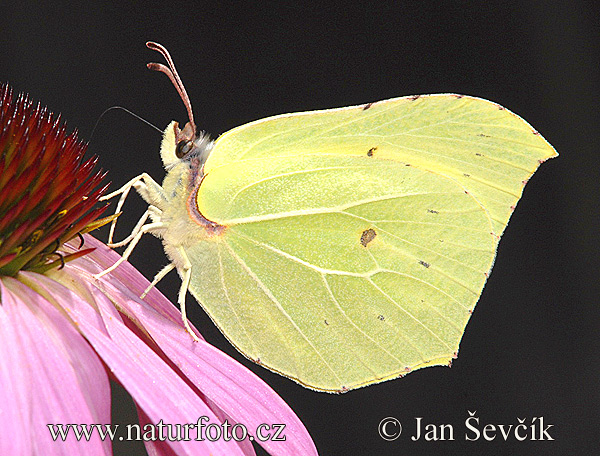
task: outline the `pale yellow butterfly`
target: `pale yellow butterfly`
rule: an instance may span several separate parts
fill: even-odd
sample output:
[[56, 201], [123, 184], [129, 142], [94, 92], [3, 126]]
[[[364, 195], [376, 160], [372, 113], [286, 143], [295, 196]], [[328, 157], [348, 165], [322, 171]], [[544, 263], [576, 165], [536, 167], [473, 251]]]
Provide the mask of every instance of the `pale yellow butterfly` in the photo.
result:
[[169, 76], [186, 104], [190, 120], [182, 131], [174, 121], [165, 130], [160, 154], [168, 174], [161, 185], [143, 173], [106, 199], [119, 195], [118, 212], [132, 186], [150, 206], [130, 236], [118, 245], [129, 244], [121, 259], [105, 273], [126, 260], [143, 233], [151, 233], [161, 238], [171, 263], [156, 276], [153, 285], [175, 267], [183, 279], [178, 299], [186, 328], [185, 295], [188, 289], [232, 344], [248, 358], [307, 387], [335, 393], [395, 378], [422, 367], [448, 364], [456, 357], [463, 332], [490, 272], [499, 241], [526, 183], [541, 163], [557, 154], [551, 145], [523, 119], [495, 103], [468, 96], [449, 94], [404, 97], [352, 107], [281, 115], [255, 121], [226, 132], [213, 142], [197, 130], [188, 97], [167, 50], [154, 42], [147, 46], [162, 53], [169, 65], [148, 64]]

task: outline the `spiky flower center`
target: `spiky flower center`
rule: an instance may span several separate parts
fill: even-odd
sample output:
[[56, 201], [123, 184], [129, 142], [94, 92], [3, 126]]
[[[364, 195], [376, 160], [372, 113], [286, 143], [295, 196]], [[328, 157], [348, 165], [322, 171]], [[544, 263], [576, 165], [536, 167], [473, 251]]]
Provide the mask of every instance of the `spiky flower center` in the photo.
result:
[[[0, 275], [15, 276], [19, 270], [31, 270], [41, 272], [62, 264], [73, 256], [65, 257], [57, 252], [63, 243], [88, 230], [105, 207], [93, 208], [107, 186], [99, 186], [106, 173], [93, 170], [98, 157], [83, 161], [87, 145], [78, 140], [76, 132], [68, 134], [59, 116], [55, 117], [39, 104], [35, 106], [28, 96], [21, 94], [14, 100], [12, 91], [6, 83], [0, 86]], [[88, 251], [81, 251], [73, 255], [80, 256]]]

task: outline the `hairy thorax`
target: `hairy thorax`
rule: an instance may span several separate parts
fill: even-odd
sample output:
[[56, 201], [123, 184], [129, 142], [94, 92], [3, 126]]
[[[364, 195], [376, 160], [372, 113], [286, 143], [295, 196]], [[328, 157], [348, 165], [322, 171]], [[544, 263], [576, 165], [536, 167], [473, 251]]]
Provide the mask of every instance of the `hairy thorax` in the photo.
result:
[[221, 234], [225, 228], [206, 219], [198, 210], [196, 200], [197, 192], [202, 180], [202, 172], [195, 160], [190, 161], [183, 161], [173, 167], [168, 173], [163, 183], [167, 201], [160, 220], [169, 226], [162, 234], [163, 241], [166, 246], [178, 246], [189, 247], [199, 242], [208, 240], [218, 242]]

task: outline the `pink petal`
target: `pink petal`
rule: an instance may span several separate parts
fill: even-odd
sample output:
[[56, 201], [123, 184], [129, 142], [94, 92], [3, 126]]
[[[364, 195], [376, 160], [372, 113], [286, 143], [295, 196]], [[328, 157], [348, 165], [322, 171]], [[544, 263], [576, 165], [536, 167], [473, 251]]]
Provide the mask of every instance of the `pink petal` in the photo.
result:
[[[209, 406], [214, 412], [218, 418], [221, 423], [222, 423], [226, 420], [233, 425], [237, 422], [228, 415], [219, 407], [214, 403], [205, 397], [205, 400]], [[249, 439], [245, 439], [238, 442], [241, 448], [245, 455], [250, 456], [256, 456], [253, 445]]]
[[[266, 441], [260, 443], [271, 455], [316, 455], [317, 453], [309, 434], [296, 415], [276, 393], [248, 369], [211, 345], [203, 341], [194, 342], [188, 334], [180, 330], [180, 325], [162, 319], [158, 313], [153, 316], [151, 312], [146, 310], [143, 321], [144, 327], [164, 352], [199, 389], [212, 401], [236, 422], [243, 423], [251, 434], [261, 424], [285, 424], [285, 441]], [[127, 302], [133, 310], [136, 305], [142, 307], [139, 303]]]
[[[78, 327], [115, 376], [154, 423], [161, 421], [166, 424], [185, 423], [196, 423], [200, 416], [207, 416], [210, 423], [217, 423], [217, 418], [211, 410], [182, 378], [124, 324], [114, 306], [102, 292], [90, 285], [88, 290], [94, 297], [102, 319], [103, 328], [99, 328], [95, 312], [89, 305], [84, 303], [69, 289], [43, 276], [35, 276], [37, 286], [51, 288], [53, 296], [60, 296], [60, 303], [72, 316]], [[207, 440], [201, 441], [173, 441], [168, 444], [179, 454], [213, 454], [244, 455], [234, 441], [217, 440], [213, 442]], [[190, 432], [190, 438], [195, 439], [195, 432]]]
[[[176, 453], [164, 442], [158, 441], [145, 441], [145, 446], [149, 456], [175, 456]], [[237, 443], [245, 456], [256, 456], [256, 455], [251, 442], [247, 439], [246, 439]], [[142, 410], [138, 407], [138, 414], [140, 425], [142, 426], [151, 422]], [[220, 414], [216, 413], [220, 423], [223, 423], [223, 418]], [[229, 423], [231, 423], [231, 419], [229, 419]]]
[[[16, 306], [15, 299], [3, 286], [0, 290], [2, 298], [2, 305], [0, 305], [0, 426], [4, 437], [0, 439], [0, 455], [23, 455], [32, 454], [32, 440], [30, 436], [30, 429], [28, 419], [30, 415], [30, 389], [31, 378], [30, 373], [27, 369], [23, 369], [24, 349], [18, 342], [18, 334], [20, 329], [12, 314], [11, 306]], [[20, 436], [17, 438], [9, 438], [5, 436]]]
[[[236, 422], [243, 423], [251, 435], [260, 424], [285, 424], [286, 441], [269, 441], [259, 443], [274, 456], [295, 455], [316, 455], [317, 451], [307, 430], [289, 406], [262, 380], [242, 365], [206, 342], [195, 342], [185, 331], [181, 322], [181, 315], [164, 297], [156, 288], [142, 301], [129, 289], [137, 287], [138, 292], [143, 291], [147, 285], [140, 282], [144, 277], [128, 263], [124, 263], [111, 274], [111, 278], [120, 280], [105, 280], [103, 284], [113, 300], [120, 303], [128, 315], [135, 315], [140, 323], [164, 352], [198, 389], [202, 392]], [[112, 252], [107, 252], [107, 247], [90, 236], [86, 236], [86, 246], [97, 248], [87, 257], [95, 262], [98, 254], [101, 259], [94, 266], [88, 263], [88, 267], [99, 267], [92, 272], [97, 272], [112, 264], [120, 257]], [[165, 317], [165, 307], [175, 311], [175, 319], [171, 310]], [[78, 260], [72, 266], [82, 267]]]
[[[68, 265], [76, 268], [89, 276], [92, 282], [91, 274], [96, 274], [106, 269], [114, 264], [120, 258], [119, 254], [88, 234], [84, 234], [85, 248], [96, 248], [93, 252]], [[124, 285], [122, 288], [123, 293], [131, 299], [137, 299], [151, 283], [127, 261], [110, 274], [110, 280], [106, 277], [102, 278], [110, 282], [117, 281]], [[166, 299], [158, 289], [153, 288], [144, 299], [149, 303], [157, 310], [174, 321], [181, 322], [181, 315], [179, 311], [170, 301]], [[196, 330], [197, 335], [202, 338], [201, 334]], [[72, 248], [69, 243], [65, 245]]]
[[[110, 393], [107, 375], [97, 356], [68, 320], [48, 301], [20, 282], [11, 278], [3, 278], [0, 288], [2, 303], [6, 316], [18, 330], [12, 344], [20, 348], [20, 362], [12, 367], [13, 376], [27, 385], [29, 406], [25, 406], [23, 412], [29, 414], [29, 429], [18, 436], [31, 440], [34, 454], [55, 455], [68, 455], [111, 454], [111, 444], [109, 440], [102, 441], [94, 430], [90, 440], [77, 441], [71, 428], [66, 440], [53, 441], [47, 424], [105, 424], [110, 422]], [[11, 452], [2, 454], [18, 454]]]
[[[178, 456], [173, 450], [166, 442], [158, 440], [153, 441], [149, 440], [144, 442], [146, 450], [147, 450], [148, 456]], [[138, 407], [137, 409], [138, 413], [139, 423], [142, 428], [147, 424], [152, 424], [151, 421], [145, 413]]]

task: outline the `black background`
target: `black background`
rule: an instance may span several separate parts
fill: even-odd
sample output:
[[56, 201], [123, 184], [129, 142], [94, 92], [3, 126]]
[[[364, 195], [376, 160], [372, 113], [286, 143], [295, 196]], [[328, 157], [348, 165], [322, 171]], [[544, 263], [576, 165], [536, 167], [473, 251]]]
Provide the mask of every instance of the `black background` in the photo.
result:
[[[598, 278], [598, 190], [600, 14], [594, 1], [506, 2], [398, 2], [403, 6], [301, 6], [293, 2], [263, 1], [252, 6], [237, 2], [198, 2], [187, 4], [65, 3], [41, 8], [37, 2], [4, 2], [0, 15], [0, 77], [60, 114], [87, 140], [98, 117], [108, 106], [123, 105], [162, 128], [172, 119], [187, 120], [182, 104], [166, 77], [146, 70], [147, 61], [161, 61], [159, 55], [144, 48], [145, 40], [159, 41], [171, 51], [194, 106], [197, 124], [215, 135], [249, 121], [280, 113], [353, 105], [411, 94], [457, 92], [497, 101], [529, 121], [562, 155], [543, 165], [528, 185], [501, 242], [495, 267], [462, 340], [459, 356], [451, 369], [439, 367], [420, 370], [403, 378], [340, 395], [312, 392], [248, 362], [230, 346], [198, 307], [191, 304], [193, 320], [207, 339], [255, 371], [279, 393], [303, 420], [322, 455], [454, 454], [551, 455], [595, 454], [600, 447], [600, 394]], [[160, 135], [129, 115], [113, 110], [102, 118], [88, 150], [100, 156], [101, 166], [109, 170], [114, 189], [144, 170], [160, 181], [163, 175], [159, 153]], [[469, 410], [476, 411], [482, 423], [516, 424], [518, 418], [542, 417], [552, 427], [553, 442], [464, 441], [463, 424]], [[166, 263], [160, 242], [148, 235], [130, 261], [149, 278]], [[454, 424], [456, 441], [411, 442], [415, 416], [428, 422]], [[382, 441], [376, 429], [381, 418], [396, 416], [405, 425], [405, 433], [395, 442]], [[132, 196], [120, 223], [120, 236], [126, 235], [143, 211], [142, 201]], [[135, 416], [119, 391], [115, 395], [117, 420], [132, 422]], [[175, 301], [179, 280], [173, 272], [158, 288]], [[115, 444], [115, 454], [138, 454], [141, 444]], [[97, 235], [106, 241], [106, 231]]]

